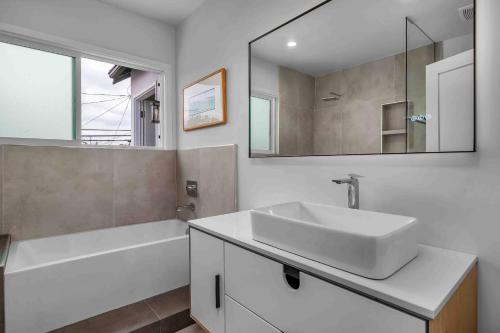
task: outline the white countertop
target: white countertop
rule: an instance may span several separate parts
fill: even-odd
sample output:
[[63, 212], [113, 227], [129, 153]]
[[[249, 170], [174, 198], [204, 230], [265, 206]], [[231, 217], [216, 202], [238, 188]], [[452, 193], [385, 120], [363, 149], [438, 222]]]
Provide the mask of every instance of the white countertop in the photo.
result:
[[252, 235], [249, 210], [235, 213], [189, 221], [190, 226], [240, 246], [293, 266], [310, 273], [381, 300], [430, 320], [435, 318], [476, 263], [478, 258], [473, 255], [458, 252], [419, 244], [419, 256], [390, 277], [384, 280], [373, 280], [349, 273], [253, 240]]

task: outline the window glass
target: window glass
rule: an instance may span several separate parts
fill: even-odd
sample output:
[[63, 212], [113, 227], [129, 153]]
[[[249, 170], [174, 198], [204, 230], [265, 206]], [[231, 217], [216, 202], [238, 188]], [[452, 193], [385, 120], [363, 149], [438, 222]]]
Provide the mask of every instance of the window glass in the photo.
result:
[[0, 42], [0, 137], [43, 139], [75, 140], [75, 59], [71, 57]]
[[158, 73], [140, 70], [125, 66], [85, 58], [81, 58], [81, 140], [83, 144], [94, 145], [149, 146], [161, 146], [160, 136], [161, 132], [159, 113], [160, 105], [158, 90], [160, 77]]
[[130, 98], [131, 88], [130, 69], [105, 62], [82, 58], [81, 61], [81, 99], [82, 103], [81, 110], [81, 139], [83, 144], [100, 145], [130, 145], [132, 140], [131, 119], [131, 105]]
[[251, 99], [251, 149], [254, 151], [270, 152], [272, 149], [272, 103], [273, 103], [271, 99], [269, 99], [252, 96]]

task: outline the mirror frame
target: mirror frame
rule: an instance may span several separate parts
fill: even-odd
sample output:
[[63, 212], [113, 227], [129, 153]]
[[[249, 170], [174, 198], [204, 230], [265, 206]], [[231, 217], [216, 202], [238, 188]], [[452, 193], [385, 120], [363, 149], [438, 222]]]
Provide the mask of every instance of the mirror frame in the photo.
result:
[[[354, 156], [372, 156], [430, 154], [444, 154], [467, 153], [473, 153], [477, 152], [477, 97], [476, 93], [477, 89], [477, 15], [477, 0], [473, 0], [474, 8], [473, 37], [473, 44], [474, 64], [473, 73], [474, 77], [473, 88], [473, 125], [474, 129], [473, 138], [473, 149], [464, 151], [423, 152], [387, 153], [371, 153], [326, 155], [322, 154], [310, 155], [266, 155], [252, 156], [251, 141], [251, 107], [252, 85], [252, 44], [280, 29], [298, 20], [304, 16], [314, 11], [335, 0], [326, 0], [303, 12], [289, 20], [268, 31], [248, 42], [248, 157], [257, 159], [276, 158], [305, 157], [331, 157]], [[408, 104], [408, 83], [405, 79], [405, 100]], [[405, 32], [405, 38], [406, 50], [408, 45], [408, 36]], [[404, 18], [405, 29], [407, 29], [407, 17]]]

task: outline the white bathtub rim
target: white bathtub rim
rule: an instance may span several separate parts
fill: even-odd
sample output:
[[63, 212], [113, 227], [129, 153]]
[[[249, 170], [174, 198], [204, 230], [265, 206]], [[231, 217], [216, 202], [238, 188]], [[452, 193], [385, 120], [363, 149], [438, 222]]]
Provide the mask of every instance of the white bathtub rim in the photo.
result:
[[161, 224], [165, 223], [176, 222], [180, 224], [185, 224], [187, 231], [189, 228], [188, 222], [175, 218], [171, 219], [145, 222], [127, 225], [114, 226], [110, 227], [87, 230], [76, 232], [67, 233], [49, 236], [35, 238], [29, 239], [18, 240], [14, 240], [10, 243], [12, 248], [12, 244], [22, 244], [37, 241], [55, 240], [56, 241], [62, 238], [70, 237], [74, 236], [90, 234], [98, 232], [108, 232], [112, 230], [117, 230], [131, 228], [138, 228], [145, 225], [156, 224]]
[[[180, 235], [182, 236], [177, 236], [163, 239], [155, 241], [116, 248], [104, 251], [99, 251], [77, 256], [56, 260], [34, 265], [27, 267], [14, 270], [10, 269], [7, 260], [7, 263], [4, 274], [6, 278], [10, 275], [17, 273], [27, 272], [33, 270], [65, 263], [84, 259], [88, 258], [92, 258], [97, 256], [119, 252], [126, 250], [139, 248], [142, 247], [154, 245], [167, 242], [180, 240], [189, 238], [189, 235]], [[11, 244], [11, 249], [9, 249], [9, 254], [16, 251], [11, 251], [13, 247], [17, 247], [17, 244]]]

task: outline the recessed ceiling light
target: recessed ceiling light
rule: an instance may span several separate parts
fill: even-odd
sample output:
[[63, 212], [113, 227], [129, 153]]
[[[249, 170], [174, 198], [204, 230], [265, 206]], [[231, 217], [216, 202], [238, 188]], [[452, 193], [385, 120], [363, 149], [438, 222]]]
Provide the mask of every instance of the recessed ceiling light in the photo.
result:
[[297, 43], [294, 41], [289, 41], [287, 44], [287, 45], [289, 48], [293, 48], [297, 46]]

